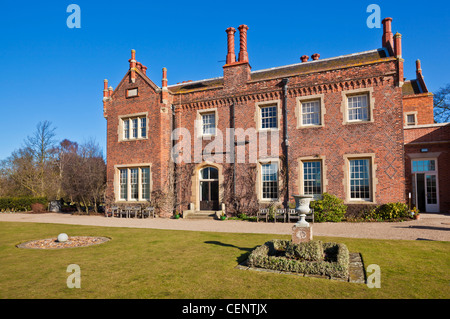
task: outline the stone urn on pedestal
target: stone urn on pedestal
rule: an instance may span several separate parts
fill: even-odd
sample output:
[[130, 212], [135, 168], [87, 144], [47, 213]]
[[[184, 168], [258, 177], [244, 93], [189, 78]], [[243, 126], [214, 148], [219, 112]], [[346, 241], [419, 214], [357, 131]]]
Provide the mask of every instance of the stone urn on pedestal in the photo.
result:
[[312, 231], [312, 226], [305, 220], [307, 213], [308, 215], [311, 211], [309, 206], [311, 201], [313, 200], [313, 195], [293, 195], [295, 202], [295, 209], [299, 214], [299, 220], [293, 227], [292, 242], [294, 243], [307, 242], [313, 239]]

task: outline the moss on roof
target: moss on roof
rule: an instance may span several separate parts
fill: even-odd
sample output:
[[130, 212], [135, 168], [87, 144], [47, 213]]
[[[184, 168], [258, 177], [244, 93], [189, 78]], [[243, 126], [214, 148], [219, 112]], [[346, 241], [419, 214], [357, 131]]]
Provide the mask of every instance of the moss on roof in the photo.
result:
[[[375, 62], [387, 57], [384, 49], [380, 49], [338, 57], [319, 60], [313, 60], [308, 62], [300, 63], [263, 70], [257, 71], [253, 71], [251, 74], [251, 81], [259, 81], [305, 74], [326, 70], [343, 68], [351, 66], [360, 65], [367, 63]], [[174, 94], [180, 94], [204, 90], [208, 89], [219, 88], [223, 86], [223, 77], [210, 79], [173, 85], [168, 87], [169, 91]]]

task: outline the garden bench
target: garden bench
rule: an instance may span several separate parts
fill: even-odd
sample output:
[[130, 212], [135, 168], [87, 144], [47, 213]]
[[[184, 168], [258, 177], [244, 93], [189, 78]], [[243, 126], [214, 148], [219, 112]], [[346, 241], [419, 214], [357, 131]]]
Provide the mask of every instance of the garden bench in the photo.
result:
[[286, 209], [276, 209], [274, 213], [274, 222], [276, 223], [278, 219], [280, 219], [284, 221], [282, 222], [286, 222]]
[[114, 217], [116, 215], [118, 216], [120, 211], [118, 206], [112, 206], [110, 211], [106, 211], [105, 213], [105, 217], [110, 217], [108, 216]]
[[268, 222], [269, 214], [269, 209], [267, 208], [263, 209], [258, 210], [257, 215], [257, 221], [258, 223], [260, 218], [266, 219], [264, 220], [267, 222]]
[[140, 214], [141, 218], [149, 217], [155, 218], [155, 211], [154, 207], [147, 207], [143, 209], [142, 209]]

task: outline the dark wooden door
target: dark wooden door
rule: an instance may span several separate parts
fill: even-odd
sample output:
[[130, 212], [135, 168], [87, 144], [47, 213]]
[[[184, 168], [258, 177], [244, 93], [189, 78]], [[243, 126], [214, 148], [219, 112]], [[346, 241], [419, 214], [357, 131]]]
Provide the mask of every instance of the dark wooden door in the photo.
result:
[[218, 187], [219, 189], [218, 181], [200, 181], [200, 189], [201, 195], [200, 206], [200, 210], [218, 210], [219, 208], [219, 194]]

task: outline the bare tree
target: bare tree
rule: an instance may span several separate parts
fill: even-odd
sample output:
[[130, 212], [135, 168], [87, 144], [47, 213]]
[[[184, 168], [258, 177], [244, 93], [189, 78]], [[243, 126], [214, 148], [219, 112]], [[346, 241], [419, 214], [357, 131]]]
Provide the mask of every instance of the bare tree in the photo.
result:
[[91, 141], [79, 146], [67, 140], [63, 145], [63, 152], [60, 156], [61, 162], [60, 166], [62, 169], [62, 182], [61, 184], [62, 190], [69, 199], [76, 204], [78, 211], [81, 212], [81, 206], [84, 206], [85, 212], [89, 214], [89, 208], [91, 205], [96, 213], [98, 205], [104, 201], [104, 194], [106, 186], [106, 165], [100, 148], [95, 142]]
[[441, 88], [436, 92], [435, 92], [433, 97], [434, 109], [434, 117], [436, 122], [441, 123], [450, 122], [450, 84], [445, 85], [447, 86]]
[[36, 167], [36, 172], [35, 172], [38, 183], [33, 191], [37, 196], [43, 196], [54, 197], [55, 189], [59, 183], [55, 179], [58, 175], [55, 165], [55, 129], [49, 121], [44, 121], [37, 124], [35, 132], [25, 140], [25, 151], [32, 156]]
[[[3, 181], [2, 184], [5, 195], [13, 196], [24, 195], [38, 196], [40, 194], [39, 189], [40, 184], [37, 178], [37, 171], [32, 153], [29, 148], [20, 148], [22, 149], [15, 150], [7, 159], [3, 160], [1, 166], [2, 177]], [[7, 185], [9, 189], [5, 189]]]

